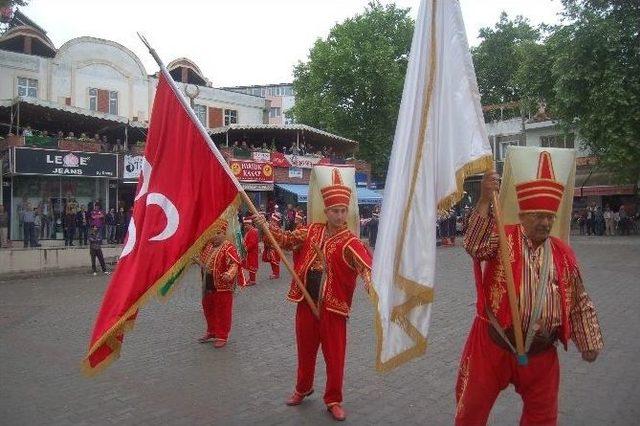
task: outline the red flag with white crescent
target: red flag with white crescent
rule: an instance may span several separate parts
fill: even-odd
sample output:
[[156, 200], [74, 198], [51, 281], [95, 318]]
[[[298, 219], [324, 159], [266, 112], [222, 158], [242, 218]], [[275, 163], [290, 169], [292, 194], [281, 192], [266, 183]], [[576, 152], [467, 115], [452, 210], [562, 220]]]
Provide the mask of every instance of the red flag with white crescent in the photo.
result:
[[146, 145], [143, 167], [139, 181], [126, 241], [116, 269], [106, 291], [92, 334], [88, 353], [83, 363], [84, 373], [91, 375], [102, 370], [119, 355], [124, 333], [132, 327], [139, 309], [149, 296], [167, 296], [175, 282], [211, 235], [214, 223], [231, 206], [236, 206], [239, 201], [239, 190], [224, 164], [219, 161], [223, 158], [210, 147], [205, 137], [178, 97], [177, 90], [161, 72], [155, 97]]

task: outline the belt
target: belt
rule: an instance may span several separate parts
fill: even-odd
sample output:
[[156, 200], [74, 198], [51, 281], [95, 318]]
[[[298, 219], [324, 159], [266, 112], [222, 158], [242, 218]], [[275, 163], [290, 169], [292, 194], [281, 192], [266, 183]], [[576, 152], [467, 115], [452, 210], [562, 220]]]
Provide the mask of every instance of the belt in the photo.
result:
[[[555, 346], [556, 341], [558, 340], [558, 336], [556, 330], [550, 335], [546, 336], [538, 333], [535, 334], [527, 355], [531, 356], [539, 354], [546, 351]], [[488, 332], [491, 339], [495, 344], [505, 350], [512, 352], [512, 350], [508, 343], [501, 337], [499, 333], [492, 324], [488, 324]], [[505, 329], [505, 334], [511, 343], [512, 347], [515, 347], [515, 340], [514, 333], [512, 328]]]

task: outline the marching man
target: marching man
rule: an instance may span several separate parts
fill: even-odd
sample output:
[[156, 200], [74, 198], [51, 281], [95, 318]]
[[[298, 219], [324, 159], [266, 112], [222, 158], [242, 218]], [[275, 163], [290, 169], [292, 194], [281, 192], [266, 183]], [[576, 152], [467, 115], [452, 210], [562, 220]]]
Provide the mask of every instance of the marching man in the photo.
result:
[[[280, 275], [280, 256], [276, 250], [271, 244], [269, 240], [265, 234], [263, 237], [263, 242], [264, 246], [263, 250], [262, 261], [271, 265], [272, 273], [268, 279], [278, 279]], [[271, 216], [270, 223], [270, 227], [274, 229], [281, 229], [282, 215], [276, 211]]]
[[249, 271], [249, 278], [246, 284], [248, 286], [252, 286], [256, 284], [256, 275], [258, 268], [259, 246], [258, 248], [259, 240], [258, 230], [253, 225], [252, 219], [245, 217], [243, 220], [243, 225], [245, 233], [244, 236], [243, 241], [246, 252], [246, 256], [241, 267]]
[[198, 342], [203, 343], [213, 340], [213, 347], [220, 348], [225, 346], [227, 342], [232, 323], [233, 295], [237, 278], [239, 286], [243, 284], [242, 275], [239, 270], [241, 262], [235, 246], [226, 237], [228, 222], [220, 218], [215, 225], [213, 237], [204, 247], [198, 258], [194, 260], [202, 267], [203, 283], [203, 291], [202, 306], [207, 325], [207, 332]]
[[[270, 229], [281, 246], [289, 251], [301, 244], [301, 252], [295, 270], [312, 298], [319, 306], [319, 318], [315, 317], [299, 288], [292, 282], [287, 298], [298, 305], [295, 319], [298, 359], [297, 380], [295, 390], [287, 402], [290, 406], [300, 405], [305, 398], [315, 392], [313, 387], [317, 352], [321, 345], [327, 370], [327, 380], [324, 396], [324, 402], [334, 419], [340, 421], [345, 419], [346, 415], [342, 406], [343, 396], [342, 392], [346, 346], [346, 326], [358, 275], [363, 278], [367, 292], [370, 287], [371, 256], [363, 243], [346, 227], [351, 188], [344, 186], [338, 169], [332, 169], [332, 185], [321, 189], [327, 219], [327, 223], [313, 223], [306, 227], [290, 231], [284, 231], [276, 227]], [[266, 219], [260, 218], [262, 224]]]
[[493, 192], [499, 189], [499, 176], [494, 172], [486, 173], [481, 184], [481, 195], [477, 205], [469, 218], [464, 239], [464, 247], [474, 260], [477, 292], [477, 312], [462, 356], [456, 388], [456, 425], [484, 425], [499, 393], [512, 382], [524, 401], [521, 425], [555, 425], [557, 421], [559, 374], [559, 366], [556, 344], [558, 339], [566, 349], [568, 340], [572, 339], [586, 362], [594, 362], [604, 346], [595, 308], [585, 289], [574, 252], [565, 242], [549, 235], [564, 192], [564, 186], [556, 181], [550, 154], [545, 151], [540, 154], [537, 179], [516, 185], [520, 224], [505, 226], [510, 249], [512, 267], [521, 317], [525, 347], [528, 357], [528, 365], [519, 365], [514, 354], [514, 336], [504, 271], [498, 255], [499, 247], [491, 203]]

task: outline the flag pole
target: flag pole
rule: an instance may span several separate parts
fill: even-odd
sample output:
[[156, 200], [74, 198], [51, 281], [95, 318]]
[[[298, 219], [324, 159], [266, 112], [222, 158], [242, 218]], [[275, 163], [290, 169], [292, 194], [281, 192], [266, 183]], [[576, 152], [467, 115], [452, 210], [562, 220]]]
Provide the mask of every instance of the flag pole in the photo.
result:
[[510, 255], [511, 251], [508, 244], [502, 216], [501, 207], [499, 200], [497, 191], [493, 191], [493, 204], [494, 216], [499, 239], [499, 251], [500, 261], [505, 272], [508, 296], [512, 319], [512, 324], [514, 332], [518, 364], [521, 365], [526, 365], [528, 361], [527, 356], [524, 350], [524, 344], [520, 311], [517, 299]]
[[[139, 33], [136, 33], [142, 42], [147, 48], [159, 67], [161, 72], [173, 90], [177, 97], [196, 126], [209, 147], [237, 188], [243, 200], [253, 215], [257, 216], [260, 214], [251, 200], [235, 176], [230, 169], [226, 161], [212, 140], [203, 125], [197, 117], [191, 107], [189, 102], [185, 99], [183, 94], [178, 89], [173, 79], [155, 50], [150, 45], [144, 36]], [[304, 285], [280, 247], [271, 232], [267, 223], [262, 223], [262, 229], [265, 234], [283, 261], [286, 267], [293, 276], [294, 281], [300, 290], [315, 316], [319, 317], [318, 308], [306, 289]]]

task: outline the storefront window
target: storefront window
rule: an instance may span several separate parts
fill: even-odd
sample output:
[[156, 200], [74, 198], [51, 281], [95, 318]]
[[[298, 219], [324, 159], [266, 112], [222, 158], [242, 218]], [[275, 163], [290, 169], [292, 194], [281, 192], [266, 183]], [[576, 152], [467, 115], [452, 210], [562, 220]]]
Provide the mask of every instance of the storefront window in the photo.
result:
[[108, 179], [59, 177], [51, 176], [14, 176], [13, 181], [11, 212], [11, 239], [20, 241], [23, 237], [23, 214], [26, 209], [37, 208], [41, 216], [41, 226], [38, 238], [45, 239], [63, 239], [63, 214], [66, 203], [73, 199], [80, 205], [84, 205], [87, 209], [97, 200], [106, 208], [107, 187]]

